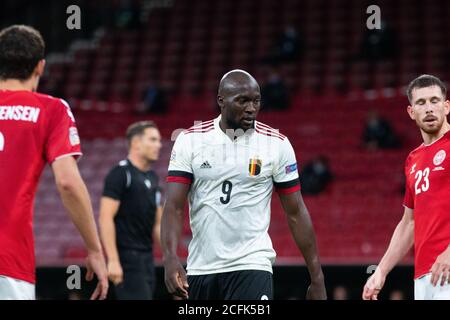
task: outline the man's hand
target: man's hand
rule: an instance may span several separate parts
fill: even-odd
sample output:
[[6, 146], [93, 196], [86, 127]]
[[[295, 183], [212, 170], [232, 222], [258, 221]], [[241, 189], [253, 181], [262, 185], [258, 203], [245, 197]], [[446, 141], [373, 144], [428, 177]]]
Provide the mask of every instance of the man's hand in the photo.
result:
[[177, 257], [172, 257], [165, 259], [164, 263], [165, 273], [165, 283], [169, 293], [176, 296], [186, 299], [188, 298], [188, 290], [187, 292], [188, 287], [187, 276], [185, 271], [183, 267], [179, 261]]
[[364, 287], [362, 296], [363, 300], [378, 300], [378, 295], [384, 285], [386, 278], [379, 269], [376, 269], [375, 273], [368, 279]]
[[123, 270], [119, 260], [112, 260], [108, 262], [108, 277], [113, 283], [115, 285], [122, 283], [123, 279]]
[[324, 281], [322, 280], [318, 280], [320, 281], [315, 281], [311, 282], [311, 283], [307, 290], [306, 297], [307, 300], [327, 300], [327, 296]]
[[108, 290], [108, 281], [106, 265], [104, 257], [101, 252], [90, 252], [87, 257], [86, 264], [87, 269], [86, 280], [91, 281], [94, 277], [94, 272], [98, 279], [98, 283], [96, 288], [90, 299], [93, 300], [98, 299], [102, 300], [106, 299], [107, 294]]
[[432, 275], [431, 280], [431, 282], [435, 287], [438, 283], [440, 279], [440, 285], [442, 286], [446, 284], [446, 283], [450, 283], [450, 277], [449, 279], [450, 271], [450, 245], [443, 253], [438, 256], [436, 260], [431, 269]]

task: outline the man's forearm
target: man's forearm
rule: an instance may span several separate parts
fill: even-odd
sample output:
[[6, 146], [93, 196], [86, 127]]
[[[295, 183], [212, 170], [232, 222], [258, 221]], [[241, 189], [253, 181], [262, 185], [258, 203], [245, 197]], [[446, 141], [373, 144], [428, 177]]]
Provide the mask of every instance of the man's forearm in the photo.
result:
[[288, 215], [288, 224], [295, 241], [298, 247], [304, 256], [312, 281], [319, 281], [324, 280], [319, 257], [317, 250], [316, 239], [312, 223], [306, 208], [302, 210], [300, 210], [295, 214]]
[[397, 225], [392, 237], [388, 248], [385, 254], [380, 262], [378, 267], [381, 272], [386, 276], [394, 267], [397, 264], [401, 261], [414, 244], [414, 223], [403, 220]]
[[68, 211], [71, 219], [74, 224], [79, 231], [84, 241], [88, 251], [93, 252], [101, 252], [101, 244], [97, 232], [90, 199], [86, 187], [80, 178], [67, 185], [58, 185], [59, 190], [63, 204]]
[[170, 204], [166, 204], [162, 217], [161, 222], [161, 245], [164, 256], [164, 258], [177, 256], [177, 249], [182, 230], [183, 222], [183, 209], [176, 208], [175, 206]]
[[108, 261], [119, 261], [119, 257], [116, 242], [116, 233], [114, 221], [109, 217], [103, 216], [101, 213], [100, 220], [100, 228], [102, 241], [107, 255]]

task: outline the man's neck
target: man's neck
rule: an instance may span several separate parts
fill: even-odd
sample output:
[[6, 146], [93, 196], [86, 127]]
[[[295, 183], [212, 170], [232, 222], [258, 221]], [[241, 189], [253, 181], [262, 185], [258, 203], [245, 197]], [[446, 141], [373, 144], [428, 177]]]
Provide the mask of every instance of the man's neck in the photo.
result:
[[219, 120], [219, 125], [220, 129], [224, 132], [231, 141], [235, 141], [237, 138], [236, 133], [237, 133], [236, 129], [235, 129], [230, 126], [221, 118], [220, 122]]
[[422, 138], [423, 136], [424, 145], [429, 145], [433, 143], [439, 139], [444, 135], [450, 130], [450, 125], [446, 120], [439, 131], [433, 134], [429, 134], [421, 130]]
[[225, 133], [228, 131], [226, 130], [234, 129], [230, 126], [229, 126], [227, 122], [225, 121], [223, 116], [221, 116], [221, 118], [219, 122], [219, 126], [221, 130]]
[[21, 91], [34, 91], [32, 82], [33, 83], [31, 79], [23, 81], [16, 79], [8, 79], [6, 80], [1, 80], [0, 83], [0, 90]]
[[133, 165], [134, 166], [140, 170], [146, 172], [144, 171], [149, 171], [151, 168], [151, 163], [141, 157], [131, 154], [129, 154], [128, 157], [129, 160]]
[[252, 128], [245, 130], [241, 128], [234, 128], [228, 124], [227, 123], [227, 122], [223, 120], [223, 117], [220, 118], [219, 125], [220, 129], [224, 132], [231, 141], [235, 141], [240, 137], [248, 133], [252, 133], [253, 128]]

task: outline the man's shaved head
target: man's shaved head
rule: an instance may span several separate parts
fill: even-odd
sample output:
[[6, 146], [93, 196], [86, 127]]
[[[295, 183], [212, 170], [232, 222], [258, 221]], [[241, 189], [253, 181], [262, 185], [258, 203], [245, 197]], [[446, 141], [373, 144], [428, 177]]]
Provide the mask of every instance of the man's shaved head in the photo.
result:
[[255, 120], [260, 108], [260, 102], [261, 98], [259, 85], [255, 78], [247, 72], [239, 69], [235, 69], [228, 72], [222, 77], [219, 86], [217, 100], [221, 110], [222, 119], [226, 128], [241, 129], [246, 130], [252, 128]]
[[221, 79], [219, 86], [218, 94], [222, 96], [236, 92], [236, 89], [241, 90], [245, 86], [252, 86], [260, 88], [255, 78], [249, 73], [243, 70], [239, 69], [235, 69], [226, 73]]

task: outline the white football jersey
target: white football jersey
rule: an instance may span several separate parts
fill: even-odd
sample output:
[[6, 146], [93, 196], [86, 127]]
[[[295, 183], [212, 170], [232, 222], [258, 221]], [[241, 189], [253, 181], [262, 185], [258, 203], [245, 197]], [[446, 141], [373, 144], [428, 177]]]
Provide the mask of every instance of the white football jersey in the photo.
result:
[[188, 275], [199, 275], [244, 270], [262, 270], [272, 272], [272, 265], [276, 256], [268, 231], [270, 220], [270, 204], [274, 185], [279, 193], [290, 193], [300, 190], [296, 159], [294, 151], [288, 139], [277, 131], [260, 122], [255, 121], [255, 128], [234, 137], [223, 132], [219, 126], [220, 116], [213, 120], [202, 123], [182, 132], [177, 138], [172, 150], [167, 181], [171, 183], [182, 183], [191, 184], [189, 195], [189, 214], [192, 237], [188, 251], [187, 269]]

